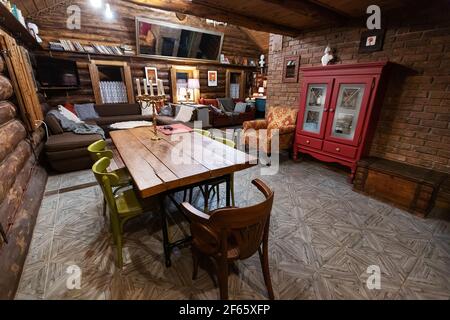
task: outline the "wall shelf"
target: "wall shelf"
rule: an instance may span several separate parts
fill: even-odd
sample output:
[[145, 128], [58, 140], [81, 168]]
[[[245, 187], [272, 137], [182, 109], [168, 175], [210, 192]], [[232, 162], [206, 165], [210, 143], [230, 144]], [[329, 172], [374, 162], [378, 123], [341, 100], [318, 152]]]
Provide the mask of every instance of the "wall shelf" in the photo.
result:
[[38, 49], [42, 49], [42, 47], [27, 29], [26, 27], [21, 24], [19, 20], [17, 20], [15, 16], [2, 4], [0, 4], [0, 27], [6, 32], [16, 39], [18, 43], [23, 45], [29, 49], [37, 50]]
[[[58, 50], [44, 49], [51, 54], [49, 55], [56, 54], [54, 55], [62, 54], [60, 55], [69, 54], [76, 54], [86, 56], [90, 59], [90, 56], [101, 57], [112, 57], [119, 58], [127, 60], [135, 59], [144, 60], [160, 60], [178, 64], [192, 64], [193, 62], [187, 59], [183, 59], [160, 57], [156, 56], [134, 55], [128, 55], [126, 54], [122, 55], [112, 54], [94, 53], [75, 51], [62, 50]], [[252, 70], [257, 68], [257, 66], [252, 66], [229, 64], [225, 64], [218, 61], [212, 61], [208, 60], [202, 61], [197, 59], [195, 62], [197, 64], [201, 64], [219, 66], [226, 68], [233, 68], [250, 69]]]

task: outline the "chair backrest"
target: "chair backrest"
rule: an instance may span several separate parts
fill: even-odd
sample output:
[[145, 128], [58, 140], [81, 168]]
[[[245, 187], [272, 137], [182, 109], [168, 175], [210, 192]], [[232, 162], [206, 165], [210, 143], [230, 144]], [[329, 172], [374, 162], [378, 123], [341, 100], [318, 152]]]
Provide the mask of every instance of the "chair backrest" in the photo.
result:
[[268, 128], [273, 127], [277, 128], [281, 128], [290, 125], [294, 125], [296, 124], [298, 108], [294, 108], [275, 106], [277, 107], [271, 107], [268, 111], [266, 117], [267, 122], [268, 120]]
[[242, 208], [229, 207], [215, 210], [210, 213], [211, 215], [208, 221], [208, 226], [219, 234], [220, 242], [220, 250], [225, 254], [227, 250], [228, 240], [229, 242], [231, 237], [238, 247], [240, 253], [239, 258], [244, 259], [250, 257], [257, 251], [263, 240], [268, 241], [268, 237], [270, 218], [273, 203], [274, 193], [261, 179], [256, 179], [251, 182], [265, 195], [265, 200], [253, 206]]
[[194, 127], [193, 131], [207, 137], [211, 137], [211, 133], [209, 131], [201, 129], [195, 128]]
[[99, 140], [89, 145], [87, 149], [91, 157], [91, 158], [94, 162], [104, 157], [106, 157], [110, 159], [112, 159], [113, 155], [112, 151], [106, 149], [106, 142], [103, 140]]
[[119, 181], [118, 175], [112, 172], [107, 172], [107, 168], [109, 167], [110, 163], [110, 159], [107, 157], [103, 157], [98, 160], [93, 164], [92, 169], [97, 181], [101, 187], [105, 198], [107, 203], [109, 207], [112, 212], [117, 213], [117, 209], [111, 185], [117, 185]]
[[214, 139], [215, 140], [224, 144], [233, 148], [235, 148], [235, 142], [229, 139], [223, 138], [224, 137], [219, 137], [215, 136]]

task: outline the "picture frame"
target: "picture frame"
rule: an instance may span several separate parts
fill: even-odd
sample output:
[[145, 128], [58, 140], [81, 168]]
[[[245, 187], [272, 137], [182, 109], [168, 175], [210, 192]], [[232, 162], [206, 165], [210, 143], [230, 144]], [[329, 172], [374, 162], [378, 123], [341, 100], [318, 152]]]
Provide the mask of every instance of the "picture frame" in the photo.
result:
[[145, 67], [145, 75], [147, 82], [147, 83], [151, 83], [149, 82], [151, 79], [153, 87], [154, 86], [157, 86], [158, 75], [157, 74], [157, 68], [155, 67]]
[[216, 87], [217, 85], [217, 71], [208, 70], [208, 86], [211, 87]]
[[283, 62], [283, 82], [285, 83], [289, 83], [298, 82], [298, 76], [299, 70], [300, 58], [299, 54], [294, 56], [285, 56]]
[[385, 31], [384, 29], [375, 29], [373, 30], [369, 30], [362, 33], [359, 48], [359, 53], [366, 53], [378, 51], [381, 51], [383, 47]]

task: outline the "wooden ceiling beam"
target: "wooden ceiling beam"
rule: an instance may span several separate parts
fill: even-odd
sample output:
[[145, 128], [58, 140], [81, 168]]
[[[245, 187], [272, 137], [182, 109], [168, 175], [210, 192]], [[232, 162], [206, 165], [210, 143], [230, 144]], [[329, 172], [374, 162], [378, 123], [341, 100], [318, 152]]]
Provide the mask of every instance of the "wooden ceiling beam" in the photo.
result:
[[198, 3], [194, 0], [125, 0], [135, 4], [162, 10], [178, 12], [199, 17], [225, 22], [238, 26], [242, 26], [251, 29], [278, 34], [291, 36], [295, 36], [299, 34], [301, 30], [296, 29], [259, 18], [252, 17], [229, 11], [215, 6]]
[[334, 22], [343, 22], [351, 17], [344, 13], [336, 10], [324, 5], [320, 4], [316, 1], [300, 0], [261, 0], [264, 2], [274, 4], [294, 12], [313, 19], [317, 19], [326, 20]]

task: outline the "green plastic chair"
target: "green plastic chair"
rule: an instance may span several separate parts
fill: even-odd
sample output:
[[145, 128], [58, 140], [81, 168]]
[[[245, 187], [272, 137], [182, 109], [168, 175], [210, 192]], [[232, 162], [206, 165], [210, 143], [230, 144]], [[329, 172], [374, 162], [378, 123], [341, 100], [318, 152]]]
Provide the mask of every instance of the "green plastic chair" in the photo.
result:
[[211, 137], [211, 133], [209, 131], [201, 129], [195, 128], [194, 127], [193, 131], [207, 137]]
[[[106, 142], [103, 140], [99, 140], [88, 146], [88, 150], [90, 154], [92, 160], [95, 162], [104, 157], [111, 159], [114, 157], [112, 151], [106, 148]], [[117, 185], [113, 185], [112, 187], [117, 187], [130, 185], [133, 182], [126, 168], [120, 168], [112, 172], [116, 173], [119, 178], [119, 181]]]
[[[106, 148], [106, 142], [103, 140], [99, 140], [89, 145], [87, 149], [94, 163], [100, 159], [104, 157], [111, 159], [114, 157], [112, 151]], [[122, 168], [111, 172], [113, 172], [118, 176], [118, 180], [117, 184], [110, 185], [115, 188], [113, 193], [117, 192], [121, 188], [132, 184], [132, 180], [126, 168]], [[103, 204], [103, 215], [106, 216], [106, 204], [107, 202], [105, 197]]]
[[123, 225], [129, 220], [145, 212], [144, 206], [138, 198], [133, 189], [123, 189], [115, 195], [111, 186], [118, 185], [119, 181], [119, 178], [117, 174], [113, 172], [106, 172], [110, 164], [110, 159], [107, 157], [103, 157], [95, 162], [92, 169], [97, 181], [101, 187], [104, 197], [105, 198], [109, 208], [111, 230], [112, 232], [113, 238], [117, 251], [117, 264], [120, 269], [123, 265], [122, 247], [123, 241]]
[[[209, 199], [212, 190], [212, 197], [217, 196], [217, 205], [219, 205], [220, 201], [220, 184], [224, 182], [225, 181], [217, 181], [217, 182], [211, 185], [206, 185], [205, 188], [206, 189], [200, 188], [202, 192], [205, 199]], [[234, 148], [236, 147], [236, 143], [232, 140], [221, 137], [213, 137], [211, 138], [215, 140], [230, 147]], [[234, 183], [234, 174], [231, 174], [230, 183], [230, 187], [232, 204], [233, 208], [235, 206]], [[205, 213], [209, 210], [207, 201], [205, 201], [204, 208]]]

